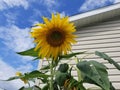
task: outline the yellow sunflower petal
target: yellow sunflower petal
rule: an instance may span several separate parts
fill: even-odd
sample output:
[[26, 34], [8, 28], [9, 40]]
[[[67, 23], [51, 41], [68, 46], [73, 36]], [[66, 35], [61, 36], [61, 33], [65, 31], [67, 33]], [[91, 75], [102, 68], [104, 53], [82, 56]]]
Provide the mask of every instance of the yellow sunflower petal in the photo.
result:
[[23, 74], [20, 72], [16, 72], [16, 76], [21, 76]]
[[54, 26], [55, 23], [55, 16], [52, 12], [52, 17], [51, 22]]

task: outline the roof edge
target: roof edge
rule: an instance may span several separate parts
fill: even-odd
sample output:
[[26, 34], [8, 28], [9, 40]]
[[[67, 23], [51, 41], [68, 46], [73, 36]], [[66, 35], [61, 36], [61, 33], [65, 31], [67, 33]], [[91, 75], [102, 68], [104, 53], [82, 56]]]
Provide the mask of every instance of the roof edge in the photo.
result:
[[120, 9], [120, 3], [116, 3], [118, 4], [115, 4], [101, 8], [90, 11], [83, 13], [72, 16], [70, 16], [69, 20], [72, 21], [73, 21], [84, 18], [88, 17], [99, 14], [109, 11], [117, 9]]

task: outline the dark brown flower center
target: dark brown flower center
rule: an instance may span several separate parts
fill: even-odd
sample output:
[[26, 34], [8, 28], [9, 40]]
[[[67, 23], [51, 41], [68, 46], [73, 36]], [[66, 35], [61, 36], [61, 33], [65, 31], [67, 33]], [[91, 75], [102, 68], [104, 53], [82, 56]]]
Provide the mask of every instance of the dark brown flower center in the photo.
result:
[[60, 46], [62, 43], [63, 45], [63, 43], [65, 39], [64, 33], [57, 30], [51, 32], [49, 32], [47, 36], [47, 40], [48, 44], [49, 44], [54, 47]]

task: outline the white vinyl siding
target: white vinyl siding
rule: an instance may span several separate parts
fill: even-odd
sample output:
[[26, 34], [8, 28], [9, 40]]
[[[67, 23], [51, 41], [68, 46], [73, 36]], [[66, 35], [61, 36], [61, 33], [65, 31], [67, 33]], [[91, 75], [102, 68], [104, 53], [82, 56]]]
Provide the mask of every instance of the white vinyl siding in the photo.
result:
[[[108, 63], [107, 61], [100, 58], [94, 54], [95, 51], [99, 51], [104, 52], [107, 54], [116, 61], [120, 66], [120, 18], [115, 19], [117, 20], [113, 20], [105, 22], [99, 23], [95, 25], [84, 28], [78, 28], [76, 34], [78, 36], [77, 41], [78, 41], [77, 44], [72, 47], [73, 52], [83, 51], [87, 51], [86, 54], [87, 52], [86, 56], [88, 54], [90, 54], [83, 59], [87, 60], [95, 60], [102, 63], [108, 67], [109, 78], [111, 82], [112, 82], [116, 89], [120, 90], [120, 71], [116, 69], [113, 65]], [[70, 64], [74, 64], [76, 62], [73, 60], [69, 62], [72, 63]], [[74, 70], [73, 73], [73, 75], [77, 76], [77, 74]], [[78, 56], [80, 58], [84, 56], [86, 55], [79, 55]], [[85, 84], [89, 87], [92, 87], [92, 85]], [[66, 61], [67, 63], [67, 60]]]
[[[92, 25], [92, 26], [81, 28], [77, 28], [77, 32], [75, 33], [78, 37], [75, 39], [78, 41], [75, 45], [74, 44], [72, 48], [73, 52], [83, 51], [87, 51], [86, 54], [86, 55], [89, 54], [89, 55], [85, 57], [85, 60], [95, 60], [101, 63], [102, 63], [108, 67], [108, 71], [110, 80], [113, 84], [117, 90], [120, 90], [120, 71], [115, 68], [112, 64], [110, 64], [106, 61], [102, 59], [97, 56], [95, 56], [94, 52], [97, 51], [105, 52], [107, 54], [117, 62], [120, 64], [120, 18], [117, 19], [108, 21]], [[67, 62], [68, 64], [68, 61], [71, 65], [75, 65], [76, 61], [72, 59], [70, 61], [66, 60], [61, 61], [63, 62]], [[75, 70], [74, 71], [73, 69], [72, 73], [77, 79], [77, 74]], [[39, 64], [43, 65], [42, 66], [47, 64], [46, 60], [45, 60]], [[78, 55], [79, 58], [81, 58], [85, 56], [85, 54], [83, 55]], [[88, 87], [92, 87], [92, 85], [86, 84], [84, 85], [87, 85]]]

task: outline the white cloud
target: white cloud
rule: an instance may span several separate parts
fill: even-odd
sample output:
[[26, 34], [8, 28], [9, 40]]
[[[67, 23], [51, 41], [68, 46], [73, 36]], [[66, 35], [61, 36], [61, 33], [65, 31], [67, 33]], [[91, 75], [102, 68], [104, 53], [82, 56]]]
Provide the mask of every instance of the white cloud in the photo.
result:
[[33, 14], [30, 16], [29, 21], [30, 22], [31, 22], [33, 26], [35, 24], [39, 22], [35, 19], [38, 17], [42, 17], [43, 15], [43, 13], [38, 9], [33, 9]]
[[59, 7], [59, 3], [55, 0], [42, 0], [40, 1], [44, 3], [43, 4], [47, 7], [47, 9], [50, 13], [55, 11], [55, 8], [58, 7]]
[[[0, 69], [1, 67], [0, 72], [0, 80], [5, 80], [9, 78], [10, 77], [15, 76], [16, 69], [15, 69], [7, 64], [0, 58]], [[2, 88], [6, 90], [17, 90], [21, 87], [24, 86], [23, 82], [20, 80], [15, 80], [7, 82], [5, 81], [0, 81], [0, 88]]]
[[30, 32], [29, 34], [30, 28], [21, 29], [18, 27], [14, 25], [10, 25], [12, 26], [4, 27], [0, 27], [0, 38], [4, 41], [2, 43], [4, 44], [10, 49], [16, 52], [23, 51], [32, 47], [33, 47], [32, 39], [30, 37]]
[[114, 3], [119, 3], [120, 1], [120, 0], [114, 0]]
[[44, 4], [48, 7], [50, 8], [54, 6], [52, 5], [57, 5], [57, 2], [54, 0], [43, 0]]
[[8, 12], [3, 15], [7, 18], [6, 19], [7, 23], [10, 24], [15, 24], [16, 23], [17, 15], [19, 14], [15, 13], [13, 14], [12, 12]]
[[97, 8], [97, 7], [101, 7], [106, 5], [108, 1], [109, 2], [114, 2], [114, 0], [86, 0], [84, 4], [80, 7], [79, 11], [86, 11]]
[[12, 8], [16, 6], [16, 7], [21, 6], [25, 8], [26, 9], [27, 9], [29, 5], [27, 0], [0, 0], [0, 10], [3, 10], [8, 8]]
[[[33, 47], [32, 39], [30, 37], [30, 32], [29, 34], [30, 29], [29, 28], [21, 29], [18, 27], [14, 25], [10, 25], [12, 26], [2, 27], [0, 27], [0, 38], [2, 41], [0, 42], [7, 46], [7, 49], [13, 50], [13, 51], [17, 52], [25, 50], [29, 48]], [[21, 57], [20, 61], [22, 64], [18, 67], [15, 69], [7, 64], [0, 58], [0, 69], [1, 67], [0, 74], [0, 79], [6, 79], [12, 76], [14, 76], [16, 71], [27, 72], [32, 70], [33, 69], [33, 65], [30, 63], [28, 63], [28, 60], [34, 59], [31, 57]], [[18, 80], [15, 81], [7, 82], [0, 81], [0, 88], [4, 88], [8, 90], [19, 90], [17, 89], [24, 85], [22, 81]]]
[[22, 65], [20, 65], [17, 69], [17, 71], [20, 71], [25, 73], [26, 72], [31, 71], [32, 67], [33, 69], [33, 64], [32, 66], [29, 62], [28, 64]]
[[62, 17], [66, 16], [66, 13], [64, 11], [60, 13], [61, 18]]
[[[30, 37], [30, 28], [21, 29], [18, 27], [14, 25], [10, 25], [12, 26], [2, 27], [0, 27], [0, 38], [2, 41], [0, 42], [7, 46], [7, 48], [2, 48], [4, 49], [13, 50], [11, 51], [18, 52], [23, 51], [33, 47], [34, 46], [33, 41]], [[19, 67], [16, 68], [16, 70], [24, 72], [26, 72], [30, 71], [34, 68], [32, 64], [28, 62], [31, 60], [33, 60], [33, 57], [26, 56], [26, 57], [21, 56], [20, 58], [21, 58], [19, 62], [21, 62], [21, 66], [20, 64]], [[14, 61], [14, 63], [16, 63], [19, 61]]]

